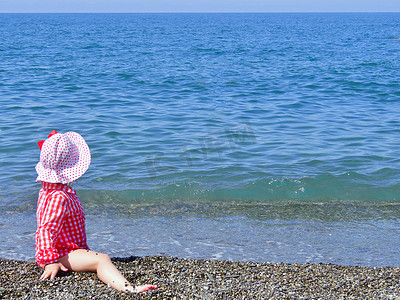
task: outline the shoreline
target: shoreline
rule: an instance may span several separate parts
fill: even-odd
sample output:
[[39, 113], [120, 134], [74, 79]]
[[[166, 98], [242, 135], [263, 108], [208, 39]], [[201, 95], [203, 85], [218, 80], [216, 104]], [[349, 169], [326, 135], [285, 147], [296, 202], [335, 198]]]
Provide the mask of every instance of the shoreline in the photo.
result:
[[191, 299], [358, 299], [395, 299], [400, 296], [400, 268], [394, 267], [370, 267], [344, 266], [324, 263], [316, 264], [260, 263], [216, 260], [204, 260], [190, 259], [162, 256], [112, 258], [115, 264], [128, 280], [137, 285], [148, 283], [159, 285], [159, 290], [136, 295], [129, 295], [109, 288], [98, 279], [96, 274], [90, 273], [68, 273], [53, 280], [39, 281], [41, 270], [34, 262], [0, 259], [0, 299], [47, 299], [51, 298], [66, 299]]

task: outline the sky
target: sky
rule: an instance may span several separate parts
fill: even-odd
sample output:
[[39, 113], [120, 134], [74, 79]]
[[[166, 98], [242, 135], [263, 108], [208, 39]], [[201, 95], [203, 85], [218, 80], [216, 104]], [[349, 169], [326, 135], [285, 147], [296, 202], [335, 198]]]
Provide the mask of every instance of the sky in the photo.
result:
[[400, 12], [400, 0], [0, 0], [0, 13], [14, 12], [37, 13], [44, 13], [69, 12], [78, 13], [89, 12], [118, 13], [167, 12]]

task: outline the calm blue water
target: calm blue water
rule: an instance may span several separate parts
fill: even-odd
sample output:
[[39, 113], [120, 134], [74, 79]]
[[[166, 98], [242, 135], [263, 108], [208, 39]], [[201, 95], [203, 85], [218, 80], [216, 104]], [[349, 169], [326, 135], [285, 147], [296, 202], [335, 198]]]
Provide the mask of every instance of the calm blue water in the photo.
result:
[[[40, 157], [36, 142], [44, 139], [53, 128], [60, 132], [77, 131], [85, 138], [92, 152], [92, 163], [87, 173], [74, 185], [87, 212], [88, 239], [91, 247], [115, 256], [165, 254], [185, 257], [284, 262], [325, 262], [368, 265], [400, 265], [400, 151], [400, 13], [370, 13], [322, 14], [0, 14], [0, 208], [0, 257], [29, 259], [33, 257], [35, 210], [38, 188], [34, 167]], [[16, 237], [16, 242], [9, 243], [10, 234]]]

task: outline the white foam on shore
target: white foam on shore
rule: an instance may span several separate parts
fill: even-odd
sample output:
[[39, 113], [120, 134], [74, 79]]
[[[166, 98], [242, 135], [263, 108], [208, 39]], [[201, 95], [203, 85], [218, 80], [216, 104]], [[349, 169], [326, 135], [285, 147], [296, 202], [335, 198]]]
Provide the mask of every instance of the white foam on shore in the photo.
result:
[[[87, 213], [87, 233], [89, 246], [97, 251], [107, 253], [113, 257], [160, 255], [176, 256], [177, 257], [242, 261], [300, 263], [317, 263], [324, 262], [345, 265], [376, 266], [400, 266], [400, 258], [396, 250], [400, 248], [400, 240], [396, 238], [400, 233], [398, 220], [392, 219], [358, 222], [332, 222], [316, 220], [257, 220], [242, 216], [233, 216], [210, 218], [189, 216], [173, 217], [156, 217], [98, 216]], [[34, 237], [36, 222], [34, 213], [9, 212], [0, 216], [0, 257], [11, 259], [34, 260]]]

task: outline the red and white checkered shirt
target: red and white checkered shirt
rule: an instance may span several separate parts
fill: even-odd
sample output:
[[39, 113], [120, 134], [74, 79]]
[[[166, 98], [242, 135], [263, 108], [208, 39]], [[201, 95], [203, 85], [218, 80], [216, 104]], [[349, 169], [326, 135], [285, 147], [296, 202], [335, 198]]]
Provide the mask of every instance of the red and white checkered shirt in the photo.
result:
[[76, 194], [75, 190], [68, 186], [60, 183], [52, 183], [42, 182], [42, 188], [39, 193], [37, 209], [36, 253], [35, 257], [38, 264], [43, 267], [47, 264], [57, 262], [59, 258], [66, 255], [76, 249], [88, 249], [86, 238], [85, 225], [85, 215], [81, 204]]

